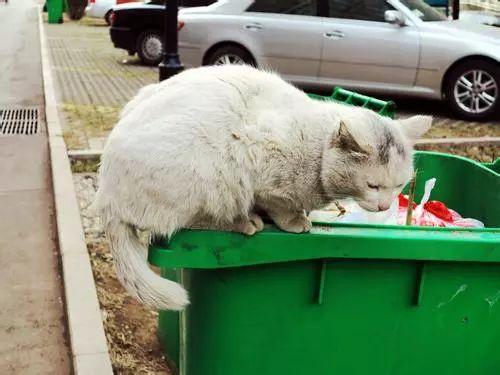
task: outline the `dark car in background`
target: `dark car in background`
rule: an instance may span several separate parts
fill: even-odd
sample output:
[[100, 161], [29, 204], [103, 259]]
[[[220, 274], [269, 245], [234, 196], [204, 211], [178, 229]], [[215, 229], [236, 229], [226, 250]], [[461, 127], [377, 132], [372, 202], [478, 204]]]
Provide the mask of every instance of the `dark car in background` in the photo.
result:
[[[137, 53], [142, 62], [147, 65], [158, 65], [162, 57], [162, 44], [164, 25], [164, 20], [165, 0], [151, 0], [144, 3], [130, 3], [117, 6], [113, 8], [113, 12], [110, 18], [111, 23], [110, 34], [112, 42], [116, 48], [124, 49], [128, 51], [129, 55], [133, 55]], [[179, 7], [189, 7], [210, 5], [215, 0], [179, 0]], [[182, 27], [181, 23], [178, 27]]]

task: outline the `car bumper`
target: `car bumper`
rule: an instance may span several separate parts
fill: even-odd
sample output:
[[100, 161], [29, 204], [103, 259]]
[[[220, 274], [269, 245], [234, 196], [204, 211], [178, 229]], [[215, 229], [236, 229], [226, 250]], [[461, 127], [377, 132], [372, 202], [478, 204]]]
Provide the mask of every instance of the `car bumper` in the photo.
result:
[[136, 51], [136, 34], [131, 29], [123, 27], [110, 27], [110, 34], [111, 40], [115, 48], [119, 48], [127, 50], [127, 51], [135, 53]]

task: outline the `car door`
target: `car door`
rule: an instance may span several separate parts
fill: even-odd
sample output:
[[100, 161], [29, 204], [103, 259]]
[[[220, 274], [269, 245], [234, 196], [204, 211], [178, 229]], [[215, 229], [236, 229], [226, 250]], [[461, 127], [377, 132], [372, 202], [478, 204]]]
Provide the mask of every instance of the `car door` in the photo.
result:
[[323, 24], [322, 18], [317, 16], [317, 5], [315, 0], [257, 0], [243, 13], [243, 26], [247, 33], [247, 37], [260, 67], [273, 69], [284, 75], [288, 79], [298, 83], [317, 82], [323, 42], [322, 38]]
[[319, 74], [320, 80], [330, 81], [334, 84], [354, 88], [378, 89], [414, 86], [419, 60], [419, 33], [417, 27], [407, 19], [404, 26], [384, 22], [384, 14], [386, 10], [396, 10], [389, 2], [382, 0], [326, 0], [327, 4], [327, 14], [324, 20], [322, 61]]

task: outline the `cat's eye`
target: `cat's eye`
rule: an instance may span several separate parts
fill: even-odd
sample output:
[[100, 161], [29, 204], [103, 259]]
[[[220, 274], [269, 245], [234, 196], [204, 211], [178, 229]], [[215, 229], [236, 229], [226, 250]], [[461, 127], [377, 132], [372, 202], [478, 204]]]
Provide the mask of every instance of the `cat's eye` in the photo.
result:
[[368, 183], [367, 184], [370, 189], [379, 190], [379, 187], [381, 186], [377, 185], [376, 185]]

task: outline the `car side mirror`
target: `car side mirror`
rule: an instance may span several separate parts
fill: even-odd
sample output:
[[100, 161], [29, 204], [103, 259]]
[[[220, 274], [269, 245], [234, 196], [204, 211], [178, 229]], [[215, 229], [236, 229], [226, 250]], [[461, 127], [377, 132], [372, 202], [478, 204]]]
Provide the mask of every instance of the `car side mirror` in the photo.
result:
[[405, 26], [406, 24], [406, 19], [403, 13], [399, 11], [395, 10], [386, 10], [384, 14], [385, 21], [388, 23], [397, 25], [401, 26]]

